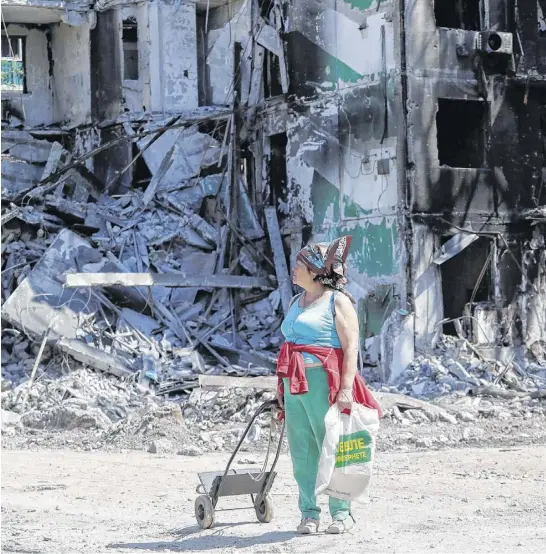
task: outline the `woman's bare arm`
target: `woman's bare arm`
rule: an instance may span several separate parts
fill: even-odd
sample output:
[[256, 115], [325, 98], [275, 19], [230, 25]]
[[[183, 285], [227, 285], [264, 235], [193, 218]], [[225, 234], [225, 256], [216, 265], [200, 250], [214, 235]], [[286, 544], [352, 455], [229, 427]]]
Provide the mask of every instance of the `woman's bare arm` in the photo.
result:
[[349, 298], [343, 294], [337, 294], [335, 299], [336, 315], [336, 327], [344, 353], [344, 357], [341, 378], [341, 390], [348, 390], [352, 391], [354, 380], [357, 373], [357, 369], [359, 345], [359, 330], [357, 314], [353, 305]]

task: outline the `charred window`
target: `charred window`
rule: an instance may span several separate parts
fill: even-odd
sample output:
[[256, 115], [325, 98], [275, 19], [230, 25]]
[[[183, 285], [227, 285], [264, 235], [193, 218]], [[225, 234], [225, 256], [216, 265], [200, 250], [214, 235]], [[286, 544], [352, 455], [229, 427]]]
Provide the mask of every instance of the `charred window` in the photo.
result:
[[139, 80], [138, 55], [138, 33], [136, 19], [134, 18], [130, 18], [123, 21], [123, 31], [122, 35], [124, 63], [124, 80]]
[[[466, 304], [474, 304], [488, 301], [492, 295], [492, 286], [491, 267], [489, 255], [491, 247], [490, 241], [486, 237], [481, 237], [461, 252], [441, 265], [443, 306], [444, 317], [451, 319], [462, 318]], [[451, 322], [444, 325], [444, 332], [447, 334], [456, 335], [455, 325]], [[444, 245], [450, 237], [441, 237], [441, 241]]]
[[436, 23], [437, 27], [443, 27], [460, 29], [474, 31], [480, 31], [480, 0], [435, 0], [435, 7], [434, 5]]
[[281, 75], [279, 57], [272, 53], [273, 52], [265, 51], [264, 68], [264, 94], [266, 98], [278, 96], [283, 94], [281, 79]]
[[269, 171], [272, 197], [271, 200], [273, 205], [278, 206], [279, 202], [286, 202], [287, 186], [286, 153], [287, 141], [287, 137], [286, 133], [282, 133], [270, 136], [270, 164]]
[[438, 99], [438, 110], [436, 118], [437, 130], [437, 140], [439, 164], [458, 168], [480, 168], [486, 166], [485, 155], [487, 116], [487, 103], [480, 101], [471, 101], [444, 99]]

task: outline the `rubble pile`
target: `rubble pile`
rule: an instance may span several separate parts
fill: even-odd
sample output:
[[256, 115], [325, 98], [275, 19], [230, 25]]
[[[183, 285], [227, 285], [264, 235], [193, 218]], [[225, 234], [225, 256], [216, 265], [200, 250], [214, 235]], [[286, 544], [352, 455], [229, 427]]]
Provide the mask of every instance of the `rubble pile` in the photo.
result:
[[[250, 419], [262, 403], [273, 399], [276, 395], [270, 391], [258, 391], [254, 389], [245, 389], [241, 388], [231, 389], [226, 388], [222, 390], [195, 389], [182, 406], [183, 414], [187, 423], [200, 425], [203, 429], [213, 428], [220, 424], [231, 422], [244, 423]], [[257, 418], [257, 423], [263, 426], [269, 424], [270, 418], [269, 414], [263, 414]]]
[[[63, 137], [18, 129], [3, 130], [2, 157], [2, 366], [2, 390], [11, 389], [3, 408], [16, 411], [21, 408], [21, 393], [29, 380], [29, 400], [24, 409], [48, 412], [70, 402], [96, 408], [96, 398], [62, 393], [51, 395], [49, 379], [58, 378], [59, 363], [81, 371], [72, 378], [79, 380], [85, 367], [112, 375], [121, 388], [135, 380], [143, 391], [149, 387], [160, 397], [187, 395], [198, 385], [198, 375], [220, 374], [253, 376], [271, 374], [276, 364], [275, 354], [281, 341], [280, 328], [284, 298], [277, 287], [278, 272], [268, 253], [283, 243], [279, 236], [266, 236], [266, 218], [249, 195], [243, 176], [232, 178], [231, 148], [221, 136], [229, 130], [227, 117], [203, 107], [199, 116], [225, 117], [222, 124], [207, 132], [192, 124], [171, 128], [181, 117], [162, 122], [146, 119], [123, 122], [123, 127], [138, 149], [149, 178], [128, 180], [119, 175], [106, 184], [93, 173], [92, 152], [73, 156]], [[123, 402], [112, 411], [126, 418], [127, 410]], [[63, 378], [57, 382], [59, 391], [72, 389]], [[234, 182], [238, 187], [236, 213], [232, 204]], [[98, 286], [93, 283], [97, 275], [106, 280]], [[105, 388], [112, 388], [112, 380], [104, 378]], [[105, 420], [97, 417], [97, 426], [104, 428]], [[143, 286], [141, 275], [153, 280]], [[76, 285], [67, 284], [70, 276], [77, 280]], [[31, 374], [36, 364], [35, 383]]]
[[[511, 390], [519, 393], [532, 392], [542, 388], [546, 385], [546, 361], [540, 358], [530, 359], [523, 348], [508, 348], [505, 361], [501, 361], [503, 357], [502, 352], [493, 359], [487, 356], [489, 349], [484, 349], [484, 355], [465, 340], [446, 335], [440, 338], [433, 352], [417, 356], [398, 379], [394, 385], [397, 392], [424, 399], [430, 399], [458, 392], [468, 393], [486, 387], [496, 387], [500, 390]], [[497, 396], [502, 397], [503, 393], [499, 392]]]
[[144, 414], [155, 408], [160, 400], [149, 390], [133, 382], [121, 382], [116, 377], [98, 374], [88, 369], [78, 368], [64, 375], [59, 371], [52, 370], [44, 373], [33, 384], [31, 389], [29, 381], [25, 381], [19, 385], [2, 393], [2, 408], [21, 415], [22, 424], [33, 429], [66, 430], [79, 428], [98, 429], [108, 429], [111, 424], [139, 413]]
[[189, 455], [196, 451], [196, 444], [198, 440], [198, 435], [185, 424], [179, 404], [171, 402], [166, 402], [161, 405], [155, 406], [145, 413], [134, 413], [129, 417], [121, 420], [110, 427], [101, 437], [101, 448], [108, 449], [145, 449], [152, 454], [170, 453], [178, 453]]
[[[60, 431], [85, 448], [146, 448], [151, 453], [174, 452], [193, 456], [234, 444], [259, 405], [273, 397], [273, 392], [242, 387], [213, 390], [198, 387], [200, 380], [219, 376], [259, 377], [273, 374], [281, 337], [280, 326], [292, 292], [276, 209], [249, 189], [236, 161], [236, 144], [226, 140], [230, 130], [229, 114], [201, 108], [201, 123], [182, 124], [183, 116], [160, 122], [148, 117], [117, 122], [139, 153], [126, 168], [136, 165], [130, 179], [122, 171], [104, 182], [94, 172], [94, 146], [73, 144], [61, 133], [10, 129], [2, 134], [2, 426], [8, 436]], [[420, 427], [444, 425], [453, 427], [448, 443], [480, 437], [465, 426], [544, 418], [546, 370], [544, 345], [537, 341], [527, 350], [511, 346], [503, 353], [473, 345], [465, 339], [439, 336], [433, 351], [420, 353], [390, 385], [384, 385], [385, 368], [371, 369], [365, 376], [384, 406], [387, 444], [390, 428], [399, 427], [394, 444], [406, 426], [418, 426], [419, 432], [405, 431], [409, 443], [426, 447]], [[262, 415], [248, 436], [248, 445], [263, 445], [271, 415]], [[91, 432], [92, 440], [71, 438], [79, 431]], [[212, 117], [216, 125], [203, 124], [205, 115]]]
[[379, 390], [376, 394], [384, 410], [383, 429], [379, 441], [379, 449], [440, 448], [448, 446], [540, 443], [546, 439], [546, 408], [543, 403], [546, 396], [546, 363], [523, 348], [498, 348], [474, 346], [465, 339], [446, 335], [438, 337], [434, 349], [419, 354], [393, 384], [384, 386], [371, 371], [368, 381]]

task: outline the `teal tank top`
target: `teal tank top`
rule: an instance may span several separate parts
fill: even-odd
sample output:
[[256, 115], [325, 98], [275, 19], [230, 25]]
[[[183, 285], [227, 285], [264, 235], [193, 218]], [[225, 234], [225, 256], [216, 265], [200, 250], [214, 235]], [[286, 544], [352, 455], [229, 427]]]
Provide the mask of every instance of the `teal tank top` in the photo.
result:
[[[335, 325], [334, 315], [335, 311], [335, 292], [328, 298], [324, 298], [315, 304], [305, 308], [300, 307], [301, 294], [295, 298], [281, 326], [281, 330], [286, 340], [298, 344], [307, 344], [317, 346], [340, 348], [341, 344]], [[305, 363], [316, 363], [320, 361], [314, 356], [304, 353], [304, 359]]]

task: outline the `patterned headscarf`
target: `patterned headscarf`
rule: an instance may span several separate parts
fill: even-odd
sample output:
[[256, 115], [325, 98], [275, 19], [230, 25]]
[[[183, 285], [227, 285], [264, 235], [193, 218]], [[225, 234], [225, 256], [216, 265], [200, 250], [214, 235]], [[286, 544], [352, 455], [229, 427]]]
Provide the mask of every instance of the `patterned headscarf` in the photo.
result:
[[351, 236], [343, 236], [329, 243], [309, 243], [298, 253], [297, 258], [303, 262], [311, 272], [316, 275], [315, 280], [330, 288], [344, 292], [347, 296], [352, 297], [345, 290], [345, 286], [347, 282], [346, 271], [346, 261], [352, 238]]

